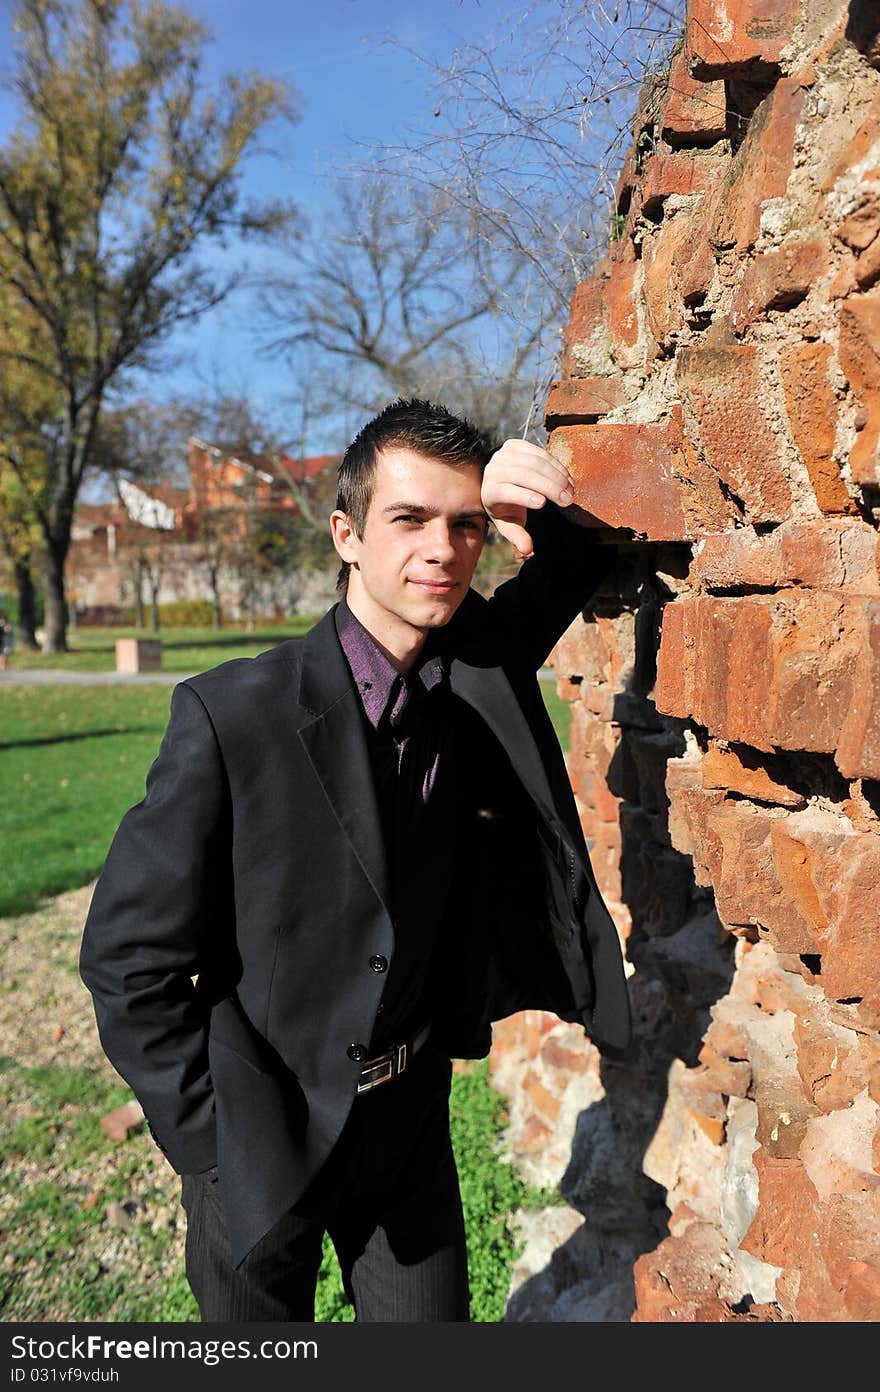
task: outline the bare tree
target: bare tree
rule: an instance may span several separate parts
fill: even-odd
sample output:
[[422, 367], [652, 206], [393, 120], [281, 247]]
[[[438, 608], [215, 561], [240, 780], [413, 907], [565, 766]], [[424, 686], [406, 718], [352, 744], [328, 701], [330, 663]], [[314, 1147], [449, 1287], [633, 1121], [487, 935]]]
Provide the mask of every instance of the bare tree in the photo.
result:
[[531, 0], [486, 37], [439, 60], [407, 49], [431, 92], [431, 116], [405, 144], [365, 148], [358, 166], [344, 169], [326, 225], [291, 249], [291, 273], [273, 283], [266, 304], [275, 327], [269, 351], [310, 352], [312, 378], [335, 386], [337, 406], [368, 415], [390, 392], [436, 397], [503, 435], [538, 432], [546, 393], [557, 371], [570, 294], [603, 250], [612, 225], [614, 187], [646, 68], [665, 59], [683, 23], [684, 0], [623, 0], [613, 8], [580, 0]]
[[[664, 63], [684, 24], [685, 0], [620, 0], [612, 4], [581, 0], [535, 0], [517, 8], [480, 43], [469, 43], [442, 60], [407, 50], [421, 67], [433, 95], [433, 128], [424, 128], [399, 147], [372, 148], [366, 165], [381, 172], [404, 168], [431, 196], [438, 190], [480, 228], [485, 239], [529, 261], [549, 307], [561, 314], [573, 288], [604, 248], [614, 210], [614, 187], [630, 137], [630, 126], [644, 78], [652, 66]], [[520, 307], [506, 298], [516, 318]]]
[[[531, 381], [544, 327], [533, 303], [533, 269], [513, 248], [495, 249], [478, 221], [438, 189], [429, 193], [399, 174], [339, 184], [334, 214], [325, 225], [290, 248], [291, 273], [274, 281], [264, 301], [275, 332], [267, 349], [288, 351], [298, 363], [303, 348], [310, 356], [312, 372], [325, 387], [335, 384], [336, 406], [356, 406], [360, 415], [369, 414], [388, 394], [438, 396], [484, 425], [513, 424], [523, 415], [524, 386]], [[519, 300], [520, 312], [515, 335], [501, 313], [503, 297]]]

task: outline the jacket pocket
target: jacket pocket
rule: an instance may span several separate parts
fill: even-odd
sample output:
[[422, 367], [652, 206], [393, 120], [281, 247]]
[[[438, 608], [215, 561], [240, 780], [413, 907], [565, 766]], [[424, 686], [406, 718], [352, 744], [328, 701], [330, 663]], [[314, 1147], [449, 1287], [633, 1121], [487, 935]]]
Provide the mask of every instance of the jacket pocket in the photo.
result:
[[237, 997], [233, 995], [221, 1000], [212, 1009], [209, 1028], [209, 1040], [211, 1049], [218, 1045], [236, 1055], [238, 1059], [259, 1075], [267, 1075], [272, 1071], [269, 1047], [259, 1036], [242, 1009]]

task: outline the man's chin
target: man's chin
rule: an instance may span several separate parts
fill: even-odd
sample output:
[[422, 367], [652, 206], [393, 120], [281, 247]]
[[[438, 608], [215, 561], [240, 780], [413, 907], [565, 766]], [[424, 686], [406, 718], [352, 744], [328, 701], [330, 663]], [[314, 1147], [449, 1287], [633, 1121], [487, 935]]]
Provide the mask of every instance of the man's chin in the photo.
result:
[[459, 586], [445, 595], [426, 595], [417, 606], [413, 606], [413, 616], [411, 620], [416, 627], [431, 628], [442, 626], [449, 622], [462, 602], [465, 593]]

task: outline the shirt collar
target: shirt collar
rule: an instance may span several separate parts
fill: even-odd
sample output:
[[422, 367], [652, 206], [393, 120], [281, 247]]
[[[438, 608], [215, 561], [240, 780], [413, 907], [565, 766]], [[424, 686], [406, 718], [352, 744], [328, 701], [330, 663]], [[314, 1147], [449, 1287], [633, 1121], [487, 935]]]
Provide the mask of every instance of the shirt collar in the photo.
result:
[[338, 637], [362, 701], [365, 713], [372, 726], [376, 729], [387, 710], [392, 726], [399, 721], [406, 706], [413, 682], [418, 677], [426, 691], [431, 691], [446, 678], [446, 663], [432, 632], [429, 635], [416, 663], [407, 675], [402, 675], [351, 610], [344, 597], [335, 610], [335, 620]]

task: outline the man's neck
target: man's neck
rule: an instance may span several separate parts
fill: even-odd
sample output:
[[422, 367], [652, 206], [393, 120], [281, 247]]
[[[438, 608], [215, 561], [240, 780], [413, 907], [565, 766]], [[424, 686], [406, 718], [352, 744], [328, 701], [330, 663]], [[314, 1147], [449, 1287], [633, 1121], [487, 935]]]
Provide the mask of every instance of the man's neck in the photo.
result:
[[424, 648], [428, 632], [402, 623], [398, 625], [378, 622], [369, 605], [361, 603], [359, 596], [346, 593], [345, 603], [378, 647], [402, 674], [408, 673]]

